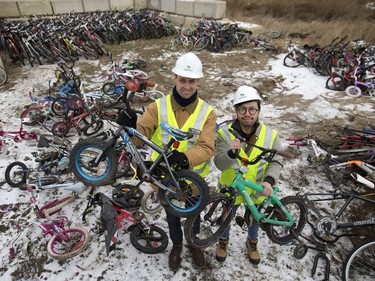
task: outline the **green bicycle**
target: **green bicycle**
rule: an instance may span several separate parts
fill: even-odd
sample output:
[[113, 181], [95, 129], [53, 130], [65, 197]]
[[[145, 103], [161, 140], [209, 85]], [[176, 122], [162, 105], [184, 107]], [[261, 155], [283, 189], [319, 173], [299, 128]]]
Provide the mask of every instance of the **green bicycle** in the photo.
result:
[[[255, 190], [257, 194], [263, 193], [263, 187], [254, 182], [243, 179], [243, 175], [248, 171], [247, 165], [253, 165], [262, 159], [268, 162], [278, 162], [272, 158], [276, 155], [277, 151], [273, 149], [267, 149], [251, 144], [251, 145], [263, 151], [252, 161], [238, 157], [242, 164], [230, 186], [222, 188], [219, 193], [212, 193], [206, 206], [201, 213], [189, 218], [185, 223], [184, 231], [187, 242], [192, 246], [200, 248], [207, 247], [216, 242], [221, 236], [227, 228], [233, 217], [233, 209], [236, 196], [240, 195], [244, 198], [246, 210], [244, 217], [237, 216], [236, 221], [240, 226], [249, 225], [251, 219], [250, 214], [256, 220], [272, 242], [280, 244], [286, 244], [297, 238], [306, 223], [306, 217], [307, 209], [303, 200], [296, 196], [288, 196], [279, 200], [277, 197], [278, 187], [273, 187], [273, 194], [264, 200], [260, 205], [256, 206], [251, 199], [244, 187], [248, 187]], [[193, 225], [199, 214], [201, 217], [199, 234], [193, 234]], [[237, 136], [242, 141], [249, 143]]]

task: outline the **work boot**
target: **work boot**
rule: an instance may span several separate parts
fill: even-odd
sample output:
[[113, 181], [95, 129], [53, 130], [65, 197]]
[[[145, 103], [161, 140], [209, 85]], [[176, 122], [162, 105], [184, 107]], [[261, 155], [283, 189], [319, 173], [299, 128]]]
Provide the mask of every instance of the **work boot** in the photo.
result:
[[246, 244], [246, 248], [247, 246], [250, 261], [252, 264], [257, 265], [260, 263], [260, 255], [258, 250], [257, 247], [258, 240], [253, 240], [247, 239]]
[[216, 254], [216, 259], [221, 262], [224, 262], [227, 256], [227, 250], [229, 243], [229, 239], [223, 240], [220, 239], [217, 247]]
[[180, 257], [182, 250], [182, 244], [180, 245], [173, 245], [173, 246], [169, 255], [169, 266], [172, 271], [174, 271], [178, 270], [181, 264], [181, 255]]
[[204, 253], [202, 249], [194, 247], [189, 247], [190, 253], [191, 251], [193, 261], [199, 269], [205, 266], [205, 262]]

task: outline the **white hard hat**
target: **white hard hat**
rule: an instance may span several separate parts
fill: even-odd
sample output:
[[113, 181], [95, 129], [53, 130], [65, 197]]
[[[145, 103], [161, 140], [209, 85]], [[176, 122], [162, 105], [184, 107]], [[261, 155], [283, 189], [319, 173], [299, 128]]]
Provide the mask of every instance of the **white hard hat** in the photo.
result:
[[255, 88], [248, 86], [240, 86], [235, 93], [234, 98], [233, 105], [235, 106], [242, 103], [250, 101], [257, 101], [261, 102], [262, 100], [258, 92]]
[[201, 78], [203, 77], [202, 64], [199, 58], [193, 53], [190, 52], [183, 55], [177, 60], [172, 72], [179, 76], [196, 79]]

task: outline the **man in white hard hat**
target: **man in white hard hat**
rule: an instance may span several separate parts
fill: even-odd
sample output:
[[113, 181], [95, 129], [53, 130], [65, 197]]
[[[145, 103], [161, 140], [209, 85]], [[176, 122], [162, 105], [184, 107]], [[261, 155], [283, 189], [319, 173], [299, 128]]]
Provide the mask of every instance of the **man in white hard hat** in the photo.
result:
[[[237, 158], [237, 153], [243, 158], [253, 160], [261, 152], [252, 146], [240, 141], [235, 135], [230, 132], [230, 128], [250, 143], [262, 147], [279, 150], [281, 146], [278, 132], [259, 122], [259, 118], [262, 99], [255, 88], [247, 86], [240, 86], [235, 93], [233, 104], [235, 109], [236, 119], [230, 124], [219, 129], [216, 140], [216, 151], [214, 161], [217, 168], [222, 171], [219, 183], [219, 189], [230, 185], [234, 179], [236, 170], [242, 165]], [[257, 198], [252, 199], [255, 204], [259, 204], [268, 196], [272, 195], [273, 190], [272, 186], [278, 181], [282, 167], [278, 162], [270, 163], [261, 161], [253, 165], [248, 166], [248, 172], [243, 176], [248, 180], [256, 182], [264, 187], [263, 193]], [[248, 231], [246, 243], [250, 262], [256, 265], [260, 263], [260, 255], [257, 246], [259, 225], [254, 219], [248, 227]], [[229, 242], [230, 224], [219, 240], [218, 246], [216, 252], [216, 259], [222, 262], [226, 259]], [[237, 196], [235, 203], [234, 216], [239, 205], [244, 202], [242, 196]], [[280, 156], [275, 155], [274, 160], [280, 161]], [[249, 195], [255, 191], [247, 188]]]
[[[171, 94], [157, 100], [146, 108], [145, 112], [139, 119], [137, 123], [137, 130], [142, 133], [163, 148], [169, 142], [162, 135], [162, 131], [160, 127], [161, 122], [166, 122], [171, 125], [186, 131], [190, 128], [194, 128], [201, 131], [199, 136], [195, 139], [187, 141], [181, 141], [178, 147], [173, 150], [168, 157], [169, 164], [177, 168], [191, 169], [204, 177], [209, 173], [209, 160], [214, 156], [215, 148], [216, 122], [216, 115], [212, 107], [198, 97], [198, 89], [200, 80], [203, 76], [203, 70], [201, 61], [195, 54], [190, 52], [185, 54], [178, 58], [172, 71], [174, 74], [174, 86]], [[169, 256], [169, 265], [171, 269], [175, 271], [180, 267], [183, 238], [183, 234], [179, 218], [167, 213], [167, 219], [170, 236], [173, 246]], [[194, 262], [199, 268], [205, 265], [204, 253], [201, 249], [189, 247]], [[195, 228], [195, 233], [199, 232], [199, 221], [197, 221]], [[157, 155], [152, 154], [152, 159], [156, 159]]]

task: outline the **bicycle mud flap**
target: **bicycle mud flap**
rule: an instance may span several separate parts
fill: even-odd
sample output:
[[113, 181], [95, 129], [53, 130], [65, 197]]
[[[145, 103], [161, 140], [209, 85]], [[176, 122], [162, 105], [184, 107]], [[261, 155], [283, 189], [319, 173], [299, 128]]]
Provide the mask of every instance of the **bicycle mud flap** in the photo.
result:
[[312, 278], [316, 272], [316, 270], [319, 259], [322, 259], [324, 262], [325, 260], [325, 270], [324, 279], [321, 281], [327, 281], [329, 280], [330, 272], [330, 261], [326, 255], [326, 253], [325, 252], [321, 252], [317, 254], [314, 259], [313, 266], [311, 273], [312, 273]]

